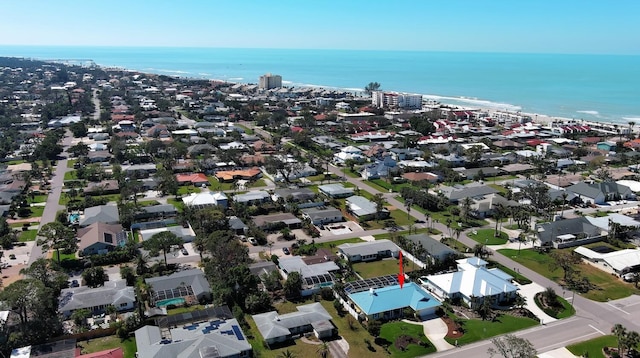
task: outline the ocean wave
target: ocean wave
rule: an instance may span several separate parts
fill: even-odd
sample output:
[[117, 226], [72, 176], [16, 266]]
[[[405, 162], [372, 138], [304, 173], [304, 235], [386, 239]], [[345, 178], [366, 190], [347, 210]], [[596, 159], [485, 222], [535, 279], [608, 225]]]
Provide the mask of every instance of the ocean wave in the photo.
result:
[[457, 102], [469, 104], [493, 109], [497, 109], [515, 112], [519, 111], [523, 108], [516, 105], [505, 103], [497, 102], [493, 102], [488, 100], [484, 100], [472, 97], [456, 97], [433, 95], [423, 95], [423, 97], [430, 99], [436, 100], [443, 103], [447, 103], [452, 101]]
[[625, 117], [627, 116], [621, 118], [628, 121], [640, 121], [640, 117], [633, 116]]
[[580, 113], [587, 114], [595, 116], [599, 116], [601, 114], [597, 111], [593, 110], [578, 110], [577, 113]]
[[166, 73], [186, 74], [192, 73], [188, 71], [175, 70], [163, 69], [157, 69], [153, 70], [156, 71]]
[[230, 81], [241, 81], [245, 79], [242, 77], [232, 77], [227, 79]]
[[198, 73], [198, 75], [205, 76], [211, 76], [211, 74], [209, 73]]

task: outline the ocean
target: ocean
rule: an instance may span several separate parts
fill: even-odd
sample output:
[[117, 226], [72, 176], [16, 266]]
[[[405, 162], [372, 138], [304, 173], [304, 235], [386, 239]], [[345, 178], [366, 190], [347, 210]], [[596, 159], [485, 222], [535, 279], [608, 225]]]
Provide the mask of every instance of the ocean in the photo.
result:
[[250, 83], [257, 83], [259, 76], [268, 72], [281, 75], [286, 86], [319, 86], [361, 91], [368, 82], [379, 82], [384, 90], [424, 94], [441, 102], [474, 107], [481, 107], [550, 115], [557, 117], [623, 123], [640, 120], [640, 56], [489, 53], [395, 51], [307, 50], [265, 49], [119, 47], [0, 46], [0, 56], [24, 57], [47, 60], [92, 60], [98, 65], [124, 68], [152, 73]]

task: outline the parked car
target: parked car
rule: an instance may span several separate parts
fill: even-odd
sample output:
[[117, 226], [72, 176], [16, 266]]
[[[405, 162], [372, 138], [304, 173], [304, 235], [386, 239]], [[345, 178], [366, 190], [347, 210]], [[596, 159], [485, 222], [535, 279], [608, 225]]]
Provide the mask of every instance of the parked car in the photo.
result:
[[283, 247], [282, 250], [285, 255], [290, 255], [290, 251], [287, 247]]
[[421, 223], [419, 224], [426, 223], [424, 220], [416, 219], [413, 221], [416, 223]]
[[70, 287], [79, 287], [79, 283], [78, 280], [72, 280], [70, 283]]
[[640, 273], [629, 272], [631, 273], [624, 274], [622, 277], [624, 281], [629, 282], [633, 282], [635, 278], [636, 275], [640, 275]]
[[187, 252], [186, 248], [182, 248], [181, 251], [182, 254], [186, 256], [189, 255], [188, 250]]
[[257, 240], [253, 237], [249, 237], [251, 238], [248, 238], [248, 240], [252, 245], [257, 246], [258, 244]]

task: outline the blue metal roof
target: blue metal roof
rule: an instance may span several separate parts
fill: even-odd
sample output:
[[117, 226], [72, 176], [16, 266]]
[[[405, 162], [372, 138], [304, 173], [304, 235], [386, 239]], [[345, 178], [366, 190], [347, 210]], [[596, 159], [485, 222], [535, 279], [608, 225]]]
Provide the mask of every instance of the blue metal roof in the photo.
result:
[[370, 315], [407, 307], [411, 307], [414, 311], [420, 311], [429, 308], [440, 306], [440, 302], [424, 290], [414, 283], [406, 283], [401, 290], [400, 285], [395, 285], [373, 290], [373, 294], [371, 291], [365, 291], [352, 294], [348, 296], [366, 315]]

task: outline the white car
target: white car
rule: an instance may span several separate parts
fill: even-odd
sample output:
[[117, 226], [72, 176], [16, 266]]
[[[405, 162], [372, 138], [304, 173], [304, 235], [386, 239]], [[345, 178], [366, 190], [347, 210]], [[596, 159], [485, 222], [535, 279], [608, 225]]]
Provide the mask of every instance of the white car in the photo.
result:
[[636, 273], [633, 272], [629, 273], [622, 275], [622, 279], [627, 282], [633, 282], [636, 275], [640, 275], [640, 273]]
[[252, 245], [256, 246], [258, 245], [258, 241], [253, 237], [249, 237], [251, 238], [248, 238], [248, 240]]

